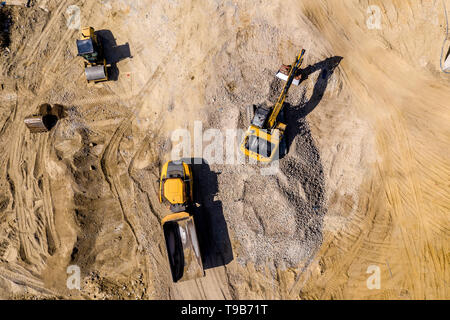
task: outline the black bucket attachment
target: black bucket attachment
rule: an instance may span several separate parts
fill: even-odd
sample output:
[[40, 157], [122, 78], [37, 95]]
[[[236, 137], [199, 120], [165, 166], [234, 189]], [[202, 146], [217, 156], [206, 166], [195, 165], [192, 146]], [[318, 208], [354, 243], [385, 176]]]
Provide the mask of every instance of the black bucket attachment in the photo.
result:
[[47, 132], [51, 130], [57, 123], [58, 119], [61, 115], [61, 110], [62, 106], [57, 105], [52, 108], [52, 106], [48, 104], [42, 104], [39, 108], [39, 114], [37, 114], [25, 117], [24, 122], [26, 126], [27, 126], [31, 133], [38, 133]]
[[[193, 217], [185, 213], [179, 213], [168, 216], [169, 220], [163, 223], [163, 229], [172, 277], [174, 282], [183, 281], [203, 277], [204, 273], [199, 245], [198, 241]], [[175, 217], [171, 220], [171, 216]]]

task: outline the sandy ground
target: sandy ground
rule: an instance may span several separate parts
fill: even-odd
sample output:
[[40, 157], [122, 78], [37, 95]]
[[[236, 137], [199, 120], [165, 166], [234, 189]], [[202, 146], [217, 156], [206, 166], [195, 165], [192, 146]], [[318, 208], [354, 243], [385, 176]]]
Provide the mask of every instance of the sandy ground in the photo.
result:
[[[446, 28], [442, 1], [370, 1], [381, 9], [381, 29], [367, 28], [369, 1], [208, 1], [36, 0], [32, 8], [12, 7], [11, 43], [0, 59], [1, 82], [0, 151], [0, 298], [184, 299], [449, 299], [449, 269], [450, 149], [448, 76], [439, 71], [439, 55]], [[197, 215], [206, 272], [205, 278], [172, 284], [159, 220], [168, 212], [157, 200], [157, 180], [161, 164], [171, 157], [173, 130], [184, 128], [193, 132], [196, 121], [201, 121], [203, 129], [246, 129], [248, 105], [274, 102], [282, 84], [273, 77], [281, 63], [290, 63], [301, 48], [306, 48], [302, 85], [291, 88], [286, 107], [288, 153], [281, 161], [275, 175], [261, 175], [261, 167], [253, 164], [195, 164]], [[113, 80], [100, 84], [87, 86], [75, 43], [80, 31], [67, 27], [69, 5], [80, 7], [82, 25], [91, 25], [105, 37], [108, 61], [113, 64]], [[48, 134], [30, 134], [22, 118], [37, 111], [42, 102], [65, 106], [65, 116]], [[66, 288], [67, 266], [81, 267], [81, 291]], [[380, 288], [369, 290], [367, 283], [369, 266], [380, 268]]]

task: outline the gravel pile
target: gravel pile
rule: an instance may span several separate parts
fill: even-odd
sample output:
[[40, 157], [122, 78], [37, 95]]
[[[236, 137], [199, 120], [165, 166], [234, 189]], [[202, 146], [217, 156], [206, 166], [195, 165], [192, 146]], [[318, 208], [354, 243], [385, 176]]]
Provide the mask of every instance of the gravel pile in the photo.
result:
[[[279, 163], [279, 171], [274, 175], [262, 175], [261, 170], [266, 165], [211, 165], [211, 169], [220, 173], [218, 178], [220, 189], [217, 195], [223, 206], [223, 213], [231, 233], [238, 243], [233, 244], [237, 261], [242, 264], [253, 262], [258, 267], [269, 265], [282, 268], [298, 266], [300, 262], [310, 259], [322, 243], [322, 226], [325, 213], [325, 185], [320, 153], [311, 134], [303, 107], [309, 102], [306, 96], [307, 86], [314, 82], [305, 81], [300, 87], [292, 86], [287, 101], [288, 105], [283, 112], [288, 125], [286, 136], [290, 151]], [[237, 35], [236, 39], [230, 40], [216, 58], [219, 77], [211, 80], [207, 89], [207, 99], [211, 104], [211, 110], [224, 109], [223, 113], [211, 112], [208, 127], [226, 129], [236, 127], [246, 130], [248, 124], [247, 107], [252, 105], [269, 104], [275, 103], [285, 83], [274, 77], [281, 62], [273, 49], [283, 38], [279, 30], [262, 24], [241, 30]], [[237, 138], [236, 145], [241, 141]]]

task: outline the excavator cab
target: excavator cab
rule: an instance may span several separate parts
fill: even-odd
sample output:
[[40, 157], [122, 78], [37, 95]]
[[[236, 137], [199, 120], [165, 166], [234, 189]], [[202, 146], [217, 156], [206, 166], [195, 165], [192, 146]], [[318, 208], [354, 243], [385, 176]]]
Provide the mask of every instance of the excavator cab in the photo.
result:
[[270, 109], [260, 106], [254, 111], [254, 116], [248, 129], [245, 133], [239, 149], [247, 156], [258, 161], [267, 163], [272, 161], [277, 158], [286, 127], [286, 125], [280, 121], [279, 116], [283, 108], [285, 99], [288, 91], [292, 83], [298, 85], [300, 82], [300, 78], [297, 74], [303, 60], [305, 51], [303, 49], [292, 66], [283, 65], [277, 73], [277, 77], [287, 81], [274, 107]]
[[276, 155], [279, 151], [279, 147], [281, 140], [283, 136], [286, 125], [282, 123], [279, 123], [279, 129], [274, 130], [270, 133], [266, 130], [253, 125], [251, 125], [245, 134], [243, 141], [241, 145], [241, 150], [245, 155], [254, 159], [261, 162], [270, 162], [276, 158]]
[[82, 29], [81, 35], [81, 39], [77, 40], [76, 41], [78, 52], [78, 56], [85, 58], [85, 71], [86, 77], [88, 82], [93, 82], [95, 83], [108, 80], [106, 59], [105, 59], [102, 46], [98, 39], [97, 35], [95, 34], [95, 30], [91, 27], [86, 27]]

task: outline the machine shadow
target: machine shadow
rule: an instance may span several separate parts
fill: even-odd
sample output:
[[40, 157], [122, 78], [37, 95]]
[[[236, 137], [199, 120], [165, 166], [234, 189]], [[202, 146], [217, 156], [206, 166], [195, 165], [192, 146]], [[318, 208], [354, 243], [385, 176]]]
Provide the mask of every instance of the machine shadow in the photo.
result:
[[39, 114], [44, 115], [51, 115], [56, 116], [59, 120], [64, 118], [67, 117], [67, 112], [68, 108], [62, 105], [58, 104], [54, 104], [53, 106], [47, 103], [46, 103], [39, 105], [38, 110]]
[[94, 33], [98, 36], [99, 41], [103, 46], [106, 63], [110, 65], [108, 69], [108, 77], [110, 80], [117, 81], [120, 73], [116, 63], [128, 58], [132, 58], [130, 48], [128, 43], [121, 45], [117, 45], [116, 41], [114, 36], [110, 30], [99, 30]]
[[12, 23], [12, 20], [10, 16], [9, 9], [2, 7], [6, 4], [2, 1], [0, 4], [0, 49], [8, 48], [10, 46], [11, 42], [10, 35], [10, 31]]
[[339, 56], [333, 56], [335, 57], [328, 58], [320, 62], [300, 70], [299, 72], [301, 76], [300, 84], [304, 81], [313, 73], [319, 70], [321, 70], [316, 82], [314, 86], [313, 92], [311, 98], [306, 102], [305, 102], [301, 108], [301, 112], [300, 117], [305, 117], [312, 111], [315, 109], [322, 99], [328, 84], [328, 82], [331, 77], [343, 58]]
[[209, 166], [204, 159], [198, 158], [181, 159], [187, 163], [191, 164], [194, 178], [194, 202], [198, 204], [192, 208], [199, 242], [202, 254], [202, 260], [204, 269], [208, 269], [226, 265], [233, 260], [233, 254], [226, 221], [223, 214], [222, 201], [213, 200], [218, 191], [218, 184], [217, 173], [210, 170]]
[[286, 136], [285, 134], [286, 142], [287, 154], [295, 137], [299, 134], [304, 134], [306, 121], [304, 118], [317, 107], [322, 99], [328, 85], [329, 80], [337, 67], [343, 58], [339, 56], [328, 58], [320, 62], [300, 70], [299, 73], [301, 76], [300, 84], [308, 78], [313, 73], [319, 70], [321, 70], [313, 89], [311, 97], [308, 101], [304, 101], [304, 96], [297, 106], [293, 106], [288, 103], [286, 103], [284, 110], [284, 115], [287, 125]]
[[[304, 69], [300, 70], [301, 77], [300, 84], [304, 81], [313, 73], [320, 70], [320, 73], [316, 82], [310, 99], [305, 102], [305, 95], [302, 96], [298, 105], [293, 106], [287, 103], [284, 109], [284, 116], [287, 126], [285, 134], [285, 140], [287, 151], [285, 155], [286, 159], [279, 169], [291, 174], [293, 178], [299, 181], [304, 192], [304, 198], [301, 202], [303, 217], [307, 216], [309, 220], [308, 225], [314, 225], [314, 228], [305, 228], [300, 218], [297, 222], [297, 229], [299, 233], [304, 233], [307, 238], [314, 239], [317, 247], [313, 249], [309, 261], [305, 264], [304, 269], [308, 266], [323, 240], [323, 221], [327, 211], [326, 200], [325, 202], [326, 193], [324, 172], [319, 150], [312, 135], [306, 116], [317, 107], [322, 99], [328, 84], [329, 80], [337, 67], [343, 58], [336, 56], [327, 59]], [[291, 148], [295, 149], [295, 156], [291, 157], [286, 156]], [[295, 168], [294, 172], [291, 168]]]

